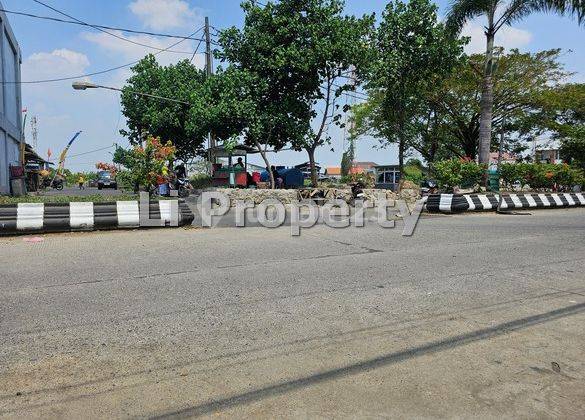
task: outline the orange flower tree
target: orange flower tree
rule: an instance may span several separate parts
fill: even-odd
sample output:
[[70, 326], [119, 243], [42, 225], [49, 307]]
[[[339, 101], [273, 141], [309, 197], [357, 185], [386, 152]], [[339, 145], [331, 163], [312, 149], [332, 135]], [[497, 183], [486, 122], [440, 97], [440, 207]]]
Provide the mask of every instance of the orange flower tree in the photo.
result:
[[163, 144], [159, 138], [152, 137], [148, 137], [144, 146], [136, 146], [127, 150], [120, 148], [117, 149], [114, 155], [114, 162], [123, 166], [126, 170], [119, 173], [118, 176], [121, 182], [131, 184], [137, 190], [142, 186], [146, 191], [150, 191], [159, 184], [166, 182], [169, 172], [169, 165], [175, 157], [176, 149], [170, 141]]

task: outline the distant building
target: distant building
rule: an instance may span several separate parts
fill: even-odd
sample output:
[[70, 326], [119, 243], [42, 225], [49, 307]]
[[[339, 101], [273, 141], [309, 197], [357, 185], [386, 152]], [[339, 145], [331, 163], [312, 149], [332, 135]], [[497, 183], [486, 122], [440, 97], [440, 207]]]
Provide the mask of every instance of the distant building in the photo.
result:
[[400, 183], [401, 175], [399, 168], [399, 165], [377, 165], [374, 169], [375, 172], [376, 188], [383, 189], [389, 189], [393, 191], [397, 191]]
[[352, 174], [356, 174], [369, 173], [373, 174], [375, 173], [375, 169], [378, 165], [377, 163], [371, 162], [353, 162], [352, 169], [351, 167], [350, 173]]
[[[22, 132], [22, 113], [20, 81], [20, 74], [21, 54], [18, 44], [4, 12], [0, 12], [0, 27], [2, 67], [1, 72], [2, 84], [0, 94], [0, 194], [10, 194], [10, 186], [11, 172], [14, 176], [18, 171], [11, 171], [11, 167], [21, 168], [23, 164], [22, 157], [24, 150], [22, 146], [23, 137]], [[1, 2], [0, 8], [4, 8]]]
[[544, 149], [536, 150], [535, 155], [535, 161], [538, 163], [564, 163], [560, 157], [560, 150], [555, 148], [556, 149]]
[[325, 170], [325, 177], [329, 179], [335, 180], [339, 180], [342, 176], [341, 167], [327, 167]]
[[[305, 178], [311, 178], [311, 171], [310, 162], [306, 162], [295, 166], [295, 168], [300, 170]], [[321, 166], [317, 163], [315, 163], [315, 166], [318, 176], [321, 172]]]
[[[506, 152], [505, 151], [502, 155], [501, 163], [516, 163], [518, 162], [518, 158], [513, 154]], [[490, 168], [495, 167], [493, 168], [497, 167], [499, 156], [499, 152], [492, 152], [489, 156], [489, 164]]]

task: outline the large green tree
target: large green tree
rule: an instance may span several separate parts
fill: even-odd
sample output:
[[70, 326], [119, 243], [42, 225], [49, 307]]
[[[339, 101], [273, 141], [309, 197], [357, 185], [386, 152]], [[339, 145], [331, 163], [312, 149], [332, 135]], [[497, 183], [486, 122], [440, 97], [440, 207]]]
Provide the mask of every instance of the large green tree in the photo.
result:
[[[360, 19], [344, 15], [344, 2], [340, 0], [282, 0], [261, 6], [253, 0], [242, 3], [246, 16], [243, 29], [232, 28], [222, 32], [219, 40], [224, 50], [219, 53], [220, 58], [231, 63], [239, 70], [248, 72], [257, 85], [255, 95], [259, 100], [255, 109], [260, 113], [247, 130], [247, 136], [268, 137], [269, 132], [274, 139], [267, 139], [277, 147], [282, 147], [285, 140], [294, 148], [308, 152], [313, 184], [317, 184], [315, 153], [317, 148], [329, 142], [328, 127], [332, 124], [341, 124], [341, 113], [348, 109], [340, 106], [338, 100], [343, 93], [355, 89], [355, 83], [349, 81], [350, 69], [357, 78], [361, 73], [362, 64], [367, 60], [365, 42], [373, 22], [373, 15]], [[291, 123], [295, 130], [291, 132]]]
[[[560, 50], [548, 50], [535, 53], [521, 53], [517, 50], [512, 50], [506, 54], [499, 48], [496, 55], [498, 59], [493, 72], [493, 95], [495, 107], [492, 116], [492, 126], [500, 130], [505, 119], [508, 138], [507, 151], [519, 153], [526, 147], [526, 141], [542, 132], [544, 121], [542, 115], [542, 97], [554, 87], [559, 86], [568, 75], [559, 60]], [[456, 156], [476, 159], [479, 150], [480, 136], [481, 100], [483, 81], [482, 67], [485, 59], [484, 54], [471, 55], [468, 60], [455, 68], [450, 76], [430, 88], [426, 93], [428, 112], [432, 117], [432, 126], [435, 131], [431, 139], [421, 138], [412, 145], [424, 155], [422, 150], [429, 146], [426, 140], [434, 142], [440, 158]], [[492, 144], [497, 145], [500, 137], [494, 132]]]
[[450, 29], [458, 34], [466, 23], [478, 17], [483, 16], [488, 20], [485, 27], [486, 43], [486, 52], [483, 70], [483, 82], [481, 99], [479, 163], [488, 163], [492, 136], [492, 128], [494, 104], [493, 79], [494, 65], [494, 43], [497, 32], [505, 25], [510, 25], [533, 13], [540, 12], [550, 12], [562, 15], [576, 16], [580, 25], [585, 21], [585, 3], [581, 0], [514, 0], [510, 1], [498, 0], [455, 0], [448, 16], [447, 24]]
[[[224, 75], [225, 83], [230, 89], [224, 91], [224, 104], [229, 107], [235, 97], [239, 103], [238, 108], [247, 110], [241, 115], [245, 119], [242, 134], [246, 143], [255, 147], [261, 153], [267, 167], [271, 166], [267, 154], [269, 150], [278, 151], [288, 144], [298, 144], [310, 129], [310, 109], [307, 105], [307, 98], [298, 93], [305, 91], [304, 86], [309, 83], [298, 69], [303, 67], [303, 57], [299, 56], [293, 45], [295, 31], [286, 20], [285, 6], [286, 2], [275, 4], [270, 2], [265, 6], [260, 6], [255, 1], [249, 0], [241, 3], [246, 18], [242, 29], [232, 27], [220, 32], [219, 41], [221, 49], [215, 53], [219, 59], [231, 65]], [[271, 171], [269, 172], [274, 187], [274, 181]]]
[[550, 133], [552, 138], [560, 142], [562, 158], [576, 163], [585, 168], [585, 84], [567, 84], [552, 87], [543, 93], [539, 98], [540, 112], [536, 113], [535, 117], [542, 131]]
[[413, 0], [407, 3], [399, 1], [388, 3], [384, 12], [372, 46], [374, 57], [366, 85], [370, 99], [367, 103], [359, 106], [354, 115], [356, 126], [353, 136], [365, 133], [375, 136], [385, 145], [392, 143], [398, 145], [399, 153], [399, 167], [403, 169], [405, 156], [413, 139], [418, 138], [423, 128], [420, 123], [422, 115], [426, 114], [425, 92], [433, 85], [441, 81], [462, 58], [464, 41], [451, 36], [437, 17], [437, 7], [428, 0]]
[[[128, 130], [121, 130], [122, 134], [128, 137], [131, 144], [142, 144], [146, 134], [158, 137], [164, 142], [171, 141], [177, 149], [177, 157], [183, 160], [189, 160], [201, 152], [208, 133], [208, 108], [202, 95], [206, 78], [205, 73], [194, 66], [186, 59], [174, 65], [160, 66], [153, 55], [148, 55], [132, 68], [132, 76], [128, 79], [121, 96], [122, 112], [126, 118]], [[150, 97], [136, 93], [154, 95], [160, 98]], [[175, 101], [160, 99], [169, 98]]]

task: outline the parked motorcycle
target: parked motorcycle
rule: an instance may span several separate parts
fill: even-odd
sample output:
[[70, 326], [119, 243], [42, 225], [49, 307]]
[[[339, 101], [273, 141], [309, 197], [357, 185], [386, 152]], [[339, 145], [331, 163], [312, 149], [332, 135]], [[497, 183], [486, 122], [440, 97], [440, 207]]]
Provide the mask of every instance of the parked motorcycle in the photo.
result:
[[41, 185], [41, 188], [45, 189], [50, 187], [57, 190], [63, 190], [64, 186], [64, 182], [63, 179], [59, 178], [53, 178], [55, 179], [48, 178], [44, 178]]

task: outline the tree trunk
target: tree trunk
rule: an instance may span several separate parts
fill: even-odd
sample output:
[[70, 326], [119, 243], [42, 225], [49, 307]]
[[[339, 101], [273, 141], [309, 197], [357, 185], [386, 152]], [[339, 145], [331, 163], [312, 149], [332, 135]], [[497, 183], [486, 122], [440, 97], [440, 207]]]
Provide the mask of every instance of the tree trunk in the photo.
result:
[[308, 153], [310, 166], [311, 174], [311, 181], [313, 189], [318, 187], [318, 176], [316, 168], [315, 159], [315, 149], [313, 148], [310, 148], [306, 149], [307, 153]]
[[490, 20], [486, 34], [487, 40], [485, 69], [480, 107], [481, 113], [480, 122], [479, 145], [479, 163], [488, 164], [491, 147], [493, 108], [494, 97], [493, 94], [493, 59], [494, 39], [495, 35], [493, 25], [493, 17], [489, 15]]
[[269, 161], [265, 150], [263, 149], [261, 144], [257, 141], [253, 142], [255, 143], [256, 147], [260, 153], [265, 163], [267, 170], [271, 186], [271, 189], [275, 189], [276, 184], [276, 180], [274, 179], [274, 175], [271, 169], [271, 165]]

